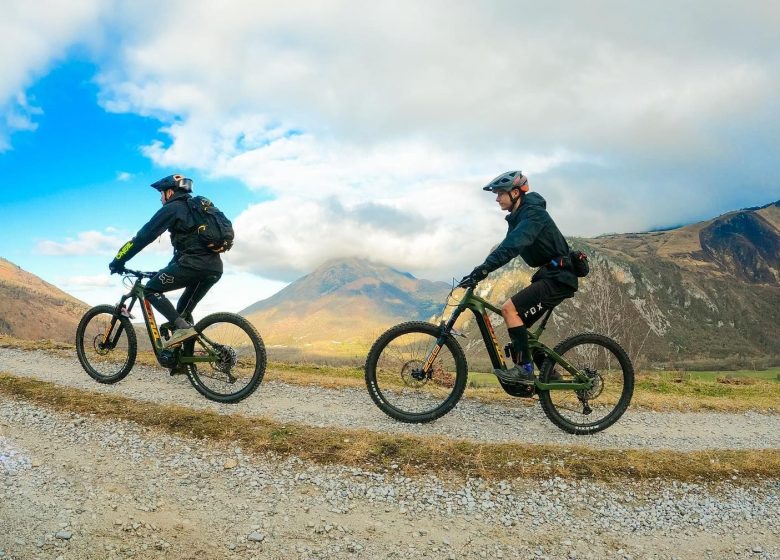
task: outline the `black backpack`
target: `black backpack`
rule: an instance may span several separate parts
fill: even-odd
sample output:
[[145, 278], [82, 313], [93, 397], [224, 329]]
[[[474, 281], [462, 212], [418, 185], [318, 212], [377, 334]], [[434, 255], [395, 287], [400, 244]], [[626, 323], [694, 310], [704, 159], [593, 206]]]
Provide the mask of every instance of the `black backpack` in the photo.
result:
[[204, 246], [214, 253], [221, 253], [231, 249], [234, 241], [234, 231], [231, 221], [207, 198], [199, 196], [188, 199], [188, 206], [195, 221], [195, 232], [198, 238]]

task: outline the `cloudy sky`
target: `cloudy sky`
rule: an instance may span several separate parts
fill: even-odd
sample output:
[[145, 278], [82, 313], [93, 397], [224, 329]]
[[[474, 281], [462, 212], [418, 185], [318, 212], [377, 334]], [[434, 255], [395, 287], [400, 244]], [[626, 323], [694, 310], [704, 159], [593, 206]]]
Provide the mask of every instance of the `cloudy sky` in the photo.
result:
[[[481, 186], [504, 170], [523, 169], [566, 235], [585, 236], [672, 226], [780, 199], [780, 3], [770, 1], [548, 2], [168, 1], [52, 0], [34, 2], [4, 0], [0, 22], [0, 180], [4, 226], [0, 255], [92, 304], [118, 299], [120, 282], [106, 271], [113, 254], [160, 206], [150, 182], [176, 171], [193, 177], [197, 192], [210, 197], [234, 220], [239, 241], [226, 258], [226, 275], [204, 302], [204, 309], [237, 310], [269, 295], [330, 257], [365, 256], [430, 279], [460, 277], [481, 261], [506, 230], [502, 212]], [[131, 262], [140, 268], [157, 269], [167, 264], [171, 248], [164, 237]]]

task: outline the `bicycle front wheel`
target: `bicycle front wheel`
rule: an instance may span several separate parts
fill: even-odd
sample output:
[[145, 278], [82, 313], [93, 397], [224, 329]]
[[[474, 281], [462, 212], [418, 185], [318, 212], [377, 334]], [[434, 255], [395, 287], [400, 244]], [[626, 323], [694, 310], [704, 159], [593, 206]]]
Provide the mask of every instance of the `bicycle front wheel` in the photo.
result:
[[467, 365], [465, 356], [460, 346], [452, 336], [448, 336], [435, 359], [428, 374], [422, 374], [423, 367], [441, 332], [441, 328], [425, 322], [408, 322], [393, 327], [379, 337], [369, 352], [365, 367], [365, 380], [372, 399], [383, 412], [400, 421], [410, 423], [422, 423], [434, 420], [449, 412], [458, 402], [464, 391], [467, 379]]
[[266, 352], [261, 336], [250, 322], [241, 316], [230, 313], [218, 313], [205, 317], [194, 326], [199, 336], [182, 344], [182, 356], [211, 357], [208, 361], [188, 364], [187, 371], [188, 378], [197, 391], [210, 400], [226, 403], [234, 403], [244, 399], [253, 393], [261, 382], [266, 368]]
[[[578, 391], [566, 390], [539, 391], [540, 404], [547, 417], [557, 426], [566, 432], [578, 435], [592, 434], [608, 428], [621, 417], [629, 405], [634, 389], [634, 371], [629, 357], [617, 342], [605, 336], [593, 333], [582, 333], [564, 340], [555, 347], [554, 351], [594, 381], [591, 389]], [[556, 380], [573, 380], [573, 376], [549, 357], [542, 367], [541, 378], [544, 383]]]
[[76, 338], [76, 346], [78, 359], [85, 370], [92, 378], [101, 383], [110, 384], [115, 383], [126, 377], [133, 367], [137, 353], [137, 340], [135, 331], [129, 319], [116, 313], [116, 306], [108, 305], [102, 305], [90, 308], [77, 325]]

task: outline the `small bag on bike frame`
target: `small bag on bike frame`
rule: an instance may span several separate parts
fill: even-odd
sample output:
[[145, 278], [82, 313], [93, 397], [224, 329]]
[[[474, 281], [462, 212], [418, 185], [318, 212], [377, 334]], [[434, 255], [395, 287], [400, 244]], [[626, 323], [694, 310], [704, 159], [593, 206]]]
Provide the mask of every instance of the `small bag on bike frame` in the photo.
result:
[[195, 233], [202, 244], [211, 251], [215, 253], [221, 253], [231, 249], [234, 241], [234, 231], [231, 221], [207, 198], [200, 196], [189, 198], [188, 205], [195, 222]]
[[569, 254], [569, 261], [571, 269], [577, 277], [584, 277], [588, 275], [589, 271], [588, 255], [581, 251], [571, 251]]

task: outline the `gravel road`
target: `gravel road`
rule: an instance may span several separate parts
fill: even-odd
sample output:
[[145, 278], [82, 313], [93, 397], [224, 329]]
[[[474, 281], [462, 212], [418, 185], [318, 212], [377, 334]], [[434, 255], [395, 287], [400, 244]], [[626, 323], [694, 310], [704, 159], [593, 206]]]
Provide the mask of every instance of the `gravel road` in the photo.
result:
[[[478, 479], [444, 480], [430, 476], [409, 477], [392, 470], [376, 472], [346, 467], [313, 465], [294, 458], [244, 453], [240, 448], [173, 436], [119, 420], [109, 421], [49, 410], [0, 396], [0, 559], [184, 558], [211, 559], [441, 558], [446, 559], [511, 558], [586, 559], [734, 559], [780, 560], [780, 480], [743, 484], [737, 479], [722, 483], [696, 484], [662, 480], [612, 483], [539, 478], [490, 482]], [[384, 431], [433, 434], [484, 441], [529, 441], [616, 448], [693, 449], [778, 447], [778, 416], [754, 414], [710, 414], [650, 413], [630, 410], [616, 426], [597, 436], [579, 438], [562, 433], [548, 422], [539, 408], [519, 403], [484, 405], [466, 399], [455, 411], [431, 425], [409, 426], [392, 422], [373, 406], [365, 391], [308, 388], [265, 382], [254, 396], [237, 405], [216, 405], [200, 397], [183, 377], [171, 378], [161, 369], [138, 367], [121, 383], [106, 387], [89, 379], [75, 359], [47, 353], [0, 349], [0, 371], [137, 399], [320, 425], [367, 428]]]
[[539, 406], [519, 399], [503, 404], [484, 404], [468, 399], [468, 394], [452, 412], [435, 422], [423, 425], [412, 425], [396, 422], [385, 415], [373, 404], [365, 389], [340, 390], [295, 386], [277, 382], [264, 382], [249, 399], [234, 405], [220, 405], [209, 401], [197, 394], [184, 376], [171, 377], [161, 368], [137, 366], [126, 379], [116, 385], [100, 385], [87, 376], [74, 356], [65, 358], [40, 351], [31, 352], [0, 348], [0, 370], [73, 387], [127, 396], [137, 400], [180, 405], [228, 414], [239, 413], [248, 416], [264, 416], [285, 422], [298, 422], [311, 425], [364, 428], [376, 431], [434, 435], [488, 442], [522, 442], [585, 445], [602, 448], [628, 448], [690, 450], [779, 448], [780, 444], [780, 415], [766, 415], [752, 412], [739, 414], [707, 413], [659, 413], [629, 409], [616, 425], [603, 432], [587, 437], [565, 434], [547, 420]]
[[0, 397], [0, 558], [83, 559], [113, 558], [242, 559], [440, 558], [445, 559], [513, 558], [584, 559], [780, 559], [780, 481], [769, 481], [745, 487], [734, 482], [705, 485], [661, 481], [613, 484], [552, 479], [487, 482], [482, 480], [444, 481], [430, 476], [410, 477], [391, 472], [371, 472], [353, 468], [316, 466], [297, 460], [243, 453], [241, 449], [170, 436], [123, 421], [107, 421], [55, 412]]

